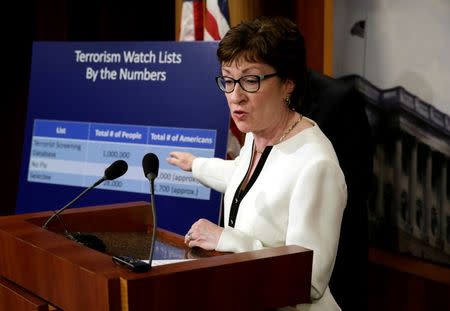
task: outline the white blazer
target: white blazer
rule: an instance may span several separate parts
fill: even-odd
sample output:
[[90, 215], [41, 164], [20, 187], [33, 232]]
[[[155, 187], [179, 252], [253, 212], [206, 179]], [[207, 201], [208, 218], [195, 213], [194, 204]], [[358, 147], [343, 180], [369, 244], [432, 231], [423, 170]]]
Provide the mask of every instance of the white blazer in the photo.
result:
[[335, 260], [339, 238], [341, 222], [347, 198], [347, 190], [344, 176], [331, 143], [314, 121], [308, 119], [315, 125], [278, 144], [273, 146], [257, 179], [240, 203], [234, 228], [228, 226], [231, 202], [238, 187], [245, 176], [252, 158], [253, 134], [247, 134], [245, 143], [241, 150], [239, 157], [234, 160], [226, 160], [215, 158], [195, 158], [192, 169], [193, 176], [203, 184], [224, 193], [224, 221], [225, 227], [217, 245], [216, 251], [241, 252], [294, 244], [313, 250], [312, 284], [311, 293], [312, 304], [303, 304], [296, 307], [302, 310], [340, 310], [328, 287]]

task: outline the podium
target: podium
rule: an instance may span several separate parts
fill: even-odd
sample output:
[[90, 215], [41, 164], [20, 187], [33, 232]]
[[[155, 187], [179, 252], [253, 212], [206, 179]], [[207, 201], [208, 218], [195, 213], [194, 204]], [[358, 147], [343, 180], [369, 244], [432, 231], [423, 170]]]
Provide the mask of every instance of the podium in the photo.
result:
[[[63, 222], [53, 221], [46, 230], [40, 227], [53, 212], [40, 212], [0, 217], [0, 310], [60, 310], [69, 311], [94, 310], [98, 311], [115, 310], [270, 310], [278, 307], [310, 302], [310, 294], [312, 261], [313, 251], [293, 245], [240, 253], [221, 253], [186, 247], [183, 242], [184, 237], [166, 230], [158, 229], [154, 256], [180, 260], [173, 263], [155, 266], [145, 273], [136, 273], [112, 262], [112, 255], [128, 255], [144, 259], [149, 249], [152, 231], [151, 208], [148, 202], [131, 202], [118, 204], [78, 208], [65, 211], [61, 216]], [[67, 229], [73, 232], [88, 232], [101, 238], [106, 243], [106, 252], [100, 252], [65, 237], [62, 232]]]

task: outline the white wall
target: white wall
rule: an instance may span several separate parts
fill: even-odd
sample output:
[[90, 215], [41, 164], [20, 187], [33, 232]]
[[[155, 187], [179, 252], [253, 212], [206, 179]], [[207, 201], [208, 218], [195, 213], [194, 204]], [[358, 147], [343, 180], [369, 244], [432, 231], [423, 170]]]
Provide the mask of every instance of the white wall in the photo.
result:
[[[444, 113], [450, 116], [450, 0], [365, 0], [361, 1], [353, 0], [334, 0], [334, 73], [336, 77], [353, 73], [359, 74], [378, 87], [384, 89], [400, 85]], [[366, 19], [366, 39], [350, 35], [350, 30], [353, 24], [360, 19]]]

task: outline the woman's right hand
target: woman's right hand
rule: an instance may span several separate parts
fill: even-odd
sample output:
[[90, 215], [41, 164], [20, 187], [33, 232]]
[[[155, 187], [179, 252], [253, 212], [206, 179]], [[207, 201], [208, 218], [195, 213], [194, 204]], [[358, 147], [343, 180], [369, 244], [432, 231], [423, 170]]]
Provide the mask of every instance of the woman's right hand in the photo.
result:
[[192, 154], [187, 152], [170, 152], [169, 154], [169, 158], [166, 159], [168, 163], [169, 163], [178, 167], [185, 171], [192, 171], [192, 165], [193, 161], [196, 157]]

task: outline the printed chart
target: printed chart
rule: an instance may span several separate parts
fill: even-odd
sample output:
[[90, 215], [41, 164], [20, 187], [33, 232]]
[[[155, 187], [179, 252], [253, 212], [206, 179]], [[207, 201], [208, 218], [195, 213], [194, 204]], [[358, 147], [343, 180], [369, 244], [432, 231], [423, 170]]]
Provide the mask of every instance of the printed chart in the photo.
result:
[[128, 170], [125, 175], [114, 180], [104, 182], [96, 188], [120, 191], [143, 193], [149, 193], [149, 182], [144, 176], [142, 165], [142, 159], [146, 153], [153, 152], [159, 159], [159, 174], [155, 181], [155, 194], [178, 197], [206, 200], [210, 199], [210, 189], [202, 185], [192, 177], [191, 173], [183, 171], [167, 163], [166, 159], [171, 151], [192, 152], [195, 156], [206, 157], [213, 157], [216, 143], [216, 130], [202, 129], [158, 127], [137, 125], [95, 123], [57, 120], [34, 119], [32, 141], [27, 180], [33, 182], [74, 186], [88, 187], [103, 176], [105, 168], [115, 161], [121, 159], [128, 163]]

